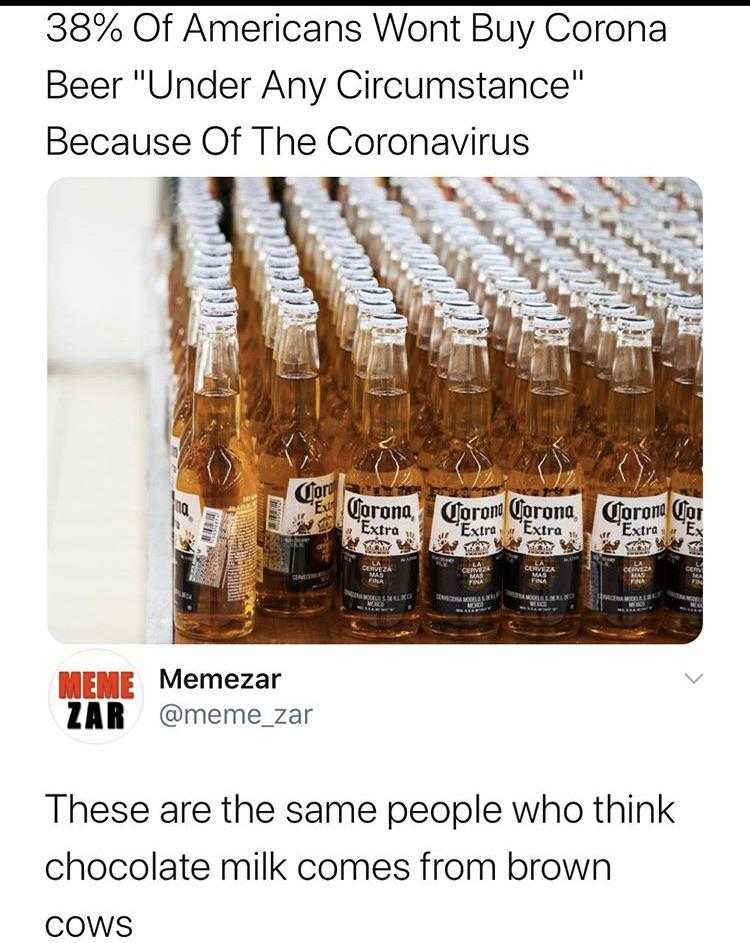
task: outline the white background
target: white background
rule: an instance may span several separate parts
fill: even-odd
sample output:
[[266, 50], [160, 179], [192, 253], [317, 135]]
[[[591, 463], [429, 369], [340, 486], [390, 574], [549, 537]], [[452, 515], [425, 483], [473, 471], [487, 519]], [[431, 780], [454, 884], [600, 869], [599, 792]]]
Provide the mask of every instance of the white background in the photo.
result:
[[[449, 52], [457, 70], [584, 66], [587, 81], [568, 103], [497, 109], [498, 123], [529, 131], [534, 145], [530, 157], [497, 162], [436, 160], [255, 162], [45, 160], [45, 124], [124, 126], [135, 119], [165, 127], [195, 127], [248, 114], [236, 105], [134, 107], [128, 115], [108, 105], [58, 106], [43, 101], [44, 68], [62, 62], [91, 70], [157, 62], [186, 66], [191, 57], [176, 48], [103, 47], [52, 53], [44, 40], [45, 9], [4, 11], [1, 41], [5, 116], [4, 257], [13, 274], [6, 278], [2, 489], [5, 519], [6, 664], [3, 711], [6, 750], [2, 879], [8, 893], [1, 917], [3, 939], [43, 941], [43, 918], [50, 913], [135, 913], [138, 941], [373, 940], [412, 938], [533, 941], [734, 940], [742, 935], [746, 831], [747, 671], [744, 524], [746, 438], [747, 304], [743, 300], [747, 247], [747, 42], [750, 20], [746, 9], [665, 7], [672, 40], [665, 47], [535, 47], [522, 53], [455, 47]], [[45, 234], [47, 188], [59, 176], [206, 174], [331, 173], [675, 174], [693, 176], [703, 184], [707, 211], [706, 477], [709, 517], [705, 634], [690, 647], [393, 647], [168, 649], [121, 646], [144, 680], [145, 706], [139, 726], [119, 743], [91, 748], [65, 739], [46, 707], [50, 674], [71, 650], [48, 636], [45, 611]], [[202, 829], [159, 833], [142, 828], [52, 829], [47, 823], [44, 791], [75, 791], [92, 798], [214, 797], [237, 790], [253, 798], [382, 798], [389, 794], [431, 799], [481, 793], [506, 801], [543, 792], [584, 799], [596, 792], [665, 793], [678, 799], [679, 827], [658, 829], [469, 830], [454, 838], [438, 828], [401, 833]], [[257, 847], [322, 854], [414, 854], [426, 847], [442, 852], [609, 855], [615, 868], [612, 884], [472, 885], [187, 886], [45, 885], [41, 860], [68, 847], [84, 852], [238, 853]], [[317, 706], [317, 724], [308, 730], [165, 731], [158, 725], [158, 666], [179, 664], [197, 670], [282, 670], [285, 678], [279, 695], [248, 700]], [[225, 69], [259, 69], [261, 60], [319, 71], [327, 64], [388, 55], [362, 45], [350, 49], [220, 50], [205, 57]], [[350, 110], [371, 127], [415, 124], [409, 105]], [[448, 68], [446, 50], [409, 50], [396, 56], [403, 68]], [[287, 123], [332, 124], [332, 116], [304, 106], [286, 109]], [[430, 105], [418, 107], [421, 124], [456, 124], [460, 113]], [[492, 124], [489, 110], [463, 105], [459, 121]], [[242, 696], [192, 696], [192, 701], [244, 703]], [[638, 15], [637, 9], [613, 8], [610, 15]], [[693, 687], [682, 672], [705, 676]]]

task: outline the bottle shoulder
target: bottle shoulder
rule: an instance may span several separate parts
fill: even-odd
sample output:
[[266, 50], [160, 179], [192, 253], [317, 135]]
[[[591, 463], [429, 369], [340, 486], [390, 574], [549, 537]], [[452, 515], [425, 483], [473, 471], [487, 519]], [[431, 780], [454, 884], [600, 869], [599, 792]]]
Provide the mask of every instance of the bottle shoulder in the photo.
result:
[[454, 491], [464, 493], [468, 490], [496, 490], [503, 487], [505, 475], [493, 457], [487, 443], [473, 444], [454, 440], [446, 443], [443, 449], [429, 469], [426, 476], [426, 483], [433, 491]]
[[636, 496], [640, 495], [647, 496], [662, 493], [668, 490], [668, 479], [662, 460], [654, 443], [644, 440], [640, 442], [618, 442], [607, 438], [599, 456], [591, 471], [589, 486], [589, 492]]
[[300, 473], [296, 477], [312, 476], [326, 473], [333, 469], [333, 460], [330, 447], [317, 428], [307, 429], [289, 427], [271, 433], [263, 442], [258, 462], [261, 473], [265, 467], [283, 464], [292, 471]]
[[346, 482], [362, 487], [421, 489], [423, 485], [423, 475], [406, 443], [401, 447], [388, 447], [360, 442], [358, 447], [346, 465]]
[[226, 443], [207, 442], [199, 440], [190, 443], [178, 470], [175, 486], [176, 490], [191, 493], [236, 496], [253, 491], [257, 485], [257, 465], [254, 457], [239, 438]]
[[566, 442], [559, 440], [554, 442], [538, 441], [524, 436], [508, 471], [508, 489], [524, 493], [565, 494], [575, 493], [581, 490], [583, 473], [579, 462]]

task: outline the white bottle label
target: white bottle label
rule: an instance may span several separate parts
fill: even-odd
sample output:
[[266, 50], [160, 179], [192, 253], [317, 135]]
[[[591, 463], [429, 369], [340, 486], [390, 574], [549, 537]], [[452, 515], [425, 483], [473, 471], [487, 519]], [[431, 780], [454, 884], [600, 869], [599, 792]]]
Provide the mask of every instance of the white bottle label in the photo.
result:
[[621, 557], [641, 557], [655, 555], [665, 550], [668, 503], [667, 492], [647, 497], [626, 497], [601, 494], [597, 496], [590, 548], [592, 553]]
[[419, 493], [396, 496], [364, 495], [345, 489], [344, 498], [342, 542], [344, 549], [354, 553], [371, 556], [397, 556], [418, 553], [421, 545], [421, 521]]
[[581, 552], [583, 539], [582, 498], [580, 494], [559, 497], [526, 495], [509, 491], [507, 497], [505, 548], [520, 554], [534, 556], [559, 556]]
[[680, 555], [703, 558], [703, 515], [702, 498], [689, 496], [676, 492], [670, 492], [670, 517], [669, 550]]
[[198, 495], [175, 490], [174, 503], [174, 564], [175, 568], [174, 595], [175, 606], [178, 611], [197, 611], [196, 585], [223, 589], [228, 601], [240, 600], [247, 596], [255, 581], [256, 511], [256, 500], [254, 496], [245, 499], [240, 506], [220, 509], [208, 507], [202, 509]]
[[429, 551], [433, 553], [454, 557], [484, 557], [500, 552], [502, 545], [504, 506], [504, 496], [501, 494], [474, 498], [436, 495], [431, 529]]
[[266, 529], [271, 532], [287, 536], [302, 536], [324, 534], [333, 530], [335, 511], [335, 476], [331, 474], [312, 478], [289, 478], [285, 499], [278, 496], [269, 496], [267, 501], [266, 518]]

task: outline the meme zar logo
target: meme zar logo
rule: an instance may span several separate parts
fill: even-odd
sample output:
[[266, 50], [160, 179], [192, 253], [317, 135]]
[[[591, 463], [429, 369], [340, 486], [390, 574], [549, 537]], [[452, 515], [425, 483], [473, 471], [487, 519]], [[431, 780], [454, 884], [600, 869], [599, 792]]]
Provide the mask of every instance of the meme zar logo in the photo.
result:
[[89, 650], [77, 653], [60, 665], [51, 679], [49, 693], [50, 709], [57, 724], [64, 732], [79, 742], [98, 744], [111, 742], [125, 735], [135, 724], [140, 716], [143, 702], [143, 692], [140, 678], [132, 665], [118, 654], [103, 650]]

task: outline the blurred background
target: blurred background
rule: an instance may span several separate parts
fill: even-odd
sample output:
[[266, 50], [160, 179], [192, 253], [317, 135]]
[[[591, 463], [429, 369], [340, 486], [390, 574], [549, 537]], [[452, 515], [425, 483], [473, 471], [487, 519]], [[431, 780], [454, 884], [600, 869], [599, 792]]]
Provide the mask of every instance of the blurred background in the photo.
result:
[[77, 642], [143, 641], [146, 616], [147, 520], [148, 357], [158, 342], [153, 285], [153, 241], [158, 202], [158, 181], [153, 178], [71, 178], [58, 181], [49, 192], [48, 271], [48, 613], [50, 631], [60, 640]]

